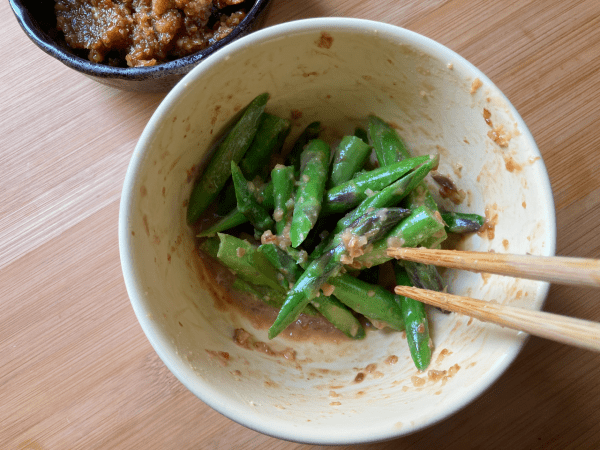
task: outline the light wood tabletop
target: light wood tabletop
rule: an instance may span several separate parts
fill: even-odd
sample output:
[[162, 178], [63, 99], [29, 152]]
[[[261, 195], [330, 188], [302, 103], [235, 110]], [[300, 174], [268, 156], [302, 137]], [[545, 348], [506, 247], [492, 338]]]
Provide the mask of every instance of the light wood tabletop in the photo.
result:
[[[242, 427], [209, 408], [177, 381], [157, 356], [139, 326], [126, 293], [119, 260], [117, 228], [120, 193], [129, 160], [137, 140], [164, 94], [125, 93], [96, 83], [57, 62], [33, 45], [21, 30], [6, 1], [0, 7], [4, 25], [0, 29], [0, 175], [0, 449], [286, 449], [319, 448], [274, 439]], [[600, 2], [596, 0], [497, 0], [382, 0], [273, 0], [266, 24], [271, 25], [296, 19], [324, 16], [348, 16], [388, 22], [425, 35], [461, 54], [490, 77], [518, 109], [539, 145], [551, 179], [557, 213], [557, 255], [600, 258]], [[518, 357], [501, 378], [477, 400], [443, 422], [396, 441], [358, 446], [365, 449], [468, 448], [556, 449], [600, 447], [600, 358], [599, 354], [531, 337]], [[587, 288], [552, 286], [544, 310], [600, 322], [599, 292]]]

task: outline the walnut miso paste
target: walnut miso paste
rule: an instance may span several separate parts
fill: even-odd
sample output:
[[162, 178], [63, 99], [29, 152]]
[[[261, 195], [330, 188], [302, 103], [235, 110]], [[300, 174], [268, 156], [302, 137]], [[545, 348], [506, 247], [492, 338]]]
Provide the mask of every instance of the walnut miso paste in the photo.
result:
[[242, 0], [56, 0], [55, 5], [58, 29], [63, 32], [67, 43], [71, 48], [88, 50], [89, 61], [117, 66], [127, 66], [132, 67], [151, 66], [191, 54], [204, 49], [226, 36], [242, 21], [246, 13], [241, 7]]

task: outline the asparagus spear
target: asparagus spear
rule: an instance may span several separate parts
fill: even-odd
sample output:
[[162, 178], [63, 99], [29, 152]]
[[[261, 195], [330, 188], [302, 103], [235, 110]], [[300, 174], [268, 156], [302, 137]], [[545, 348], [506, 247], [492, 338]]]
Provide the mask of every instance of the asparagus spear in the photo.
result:
[[257, 230], [264, 231], [271, 228], [274, 224], [274, 222], [267, 210], [258, 202], [248, 187], [248, 182], [244, 177], [241, 170], [234, 161], [231, 161], [231, 171], [234, 184], [237, 203], [237, 208], [251, 223]]
[[[358, 320], [346, 306], [333, 297], [328, 297], [324, 295], [317, 298], [313, 298], [304, 310], [312, 305], [339, 330], [352, 339], [361, 339], [365, 337], [365, 332], [363, 327]], [[264, 254], [269, 261], [281, 272], [288, 282], [294, 283], [302, 276], [303, 270], [290, 255], [278, 247], [272, 244], [258, 246], [258, 251]]]
[[[341, 274], [329, 278], [327, 282], [335, 288], [332, 297], [336, 298], [343, 304], [366, 317], [374, 323], [383, 323], [396, 330], [401, 331], [405, 328], [401, 311], [395, 302], [394, 295], [378, 285], [355, 278], [349, 274]], [[274, 266], [280, 270], [289, 282], [294, 283], [302, 276], [303, 268], [307, 265], [303, 263], [298, 264], [294, 258], [275, 245], [269, 244], [259, 246], [258, 251], [263, 252]], [[339, 328], [335, 320], [329, 320]], [[317, 301], [323, 297], [317, 297]], [[315, 302], [315, 298], [311, 302]], [[321, 311], [323, 315], [327, 316]]]
[[308, 306], [313, 306], [330, 322], [347, 336], [352, 339], [362, 339], [366, 336], [364, 328], [359, 321], [345, 305], [336, 298], [332, 296], [328, 297], [322, 294], [320, 297], [312, 299]]
[[482, 216], [475, 214], [471, 214], [455, 212], [442, 212], [441, 214], [442, 218], [446, 224], [446, 231], [449, 233], [457, 233], [461, 234], [479, 231], [485, 220]]
[[328, 283], [334, 287], [333, 295], [351, 309], [363, 315], [375, 323], [384, 323], [391, 328], [398, 331], [404, 330], [405, 326], [401, 309], [395, 301], [393, 294], [378, 285], [374, 285], [353, 277], [347, 273], [336, 277], [329, 278]]
[[[225, 216], [208, 228], [199, 233], [196, 237], [207, 237], [216, 235], [216, 233], [222, 232], [248, 222], [248, 218], [240, 211], [236, 207]], [[272, 208], [274, 203], [274, 191], [272, 183], [267, 183], [258, 189], [254, 188], [250, 190], [255, 191], [255, 198], [264, 208], [268, 210]]]
[[218, 233], [220, 244], [217, 256], [220, 261], [226, 266], [236, 273], [238, 277], [254, 284], [267, 286], [275, 291], [285, 294], [287, 290], [283, 283], [283, 279], [278, 274], [278, 272], [264, 256], [263, 254], [256, 251], [256, 247], [246, 241], [227, 234]]
[[236, 277], [231, 287], [236, 291], [243, 292], [252, 296], [257, 299], [261, 300], [271, 307], [277, 308], [281, 307], [285, 298], [285, 295], [266, 286], [255, 285], [241, 278]]
[[[402, 285], [410, 285], [424, 289], [439, 291], [444, 291], [443, 281], [438, 272], [436, 267], [432, 265], [428, 265], [406, 261], [397, 262], [396, 265], [401, 264], [405, 270], [406, 275], [401, 275], [400, 280]], [[407, 312], [415, 312], [417, 315], [415, 319], [422, 317], [423, 326], [417, 325], [416, 333], [420, 333], [415, 337], [416, 344], [415, 349], [418, 354], [417, 358], [413, 357], [415, 364], [419, 370], [424, 370], [427, 366], [429, 362], [427, 356], [431, 351], [429, 345], [429, 335], [427, 319], [425, 313], [425, 308], [423, 304], [412, 299], [401, 298], [402, 305], [406, 304]], [[411, 284], [406, 284], [407, 278]]]
[[385, 166], [400, 161], [409, 157], [409, 154], [404, 143], [393, 128], [380, 118], [375, 116], [369, 116], [368, 130], [370, 139], [375, 150], [376, 155], [379, 162], [380, 166]]
[[215, 237], [209, 238], [199, 244], [199, 249], [213, 258], [217, 259], [217, 256], [220, 243], [219, 239]]
[[289, 283], [296, 283], [297, 279], [302, 275], [303, 271], [301, 267], [297, 263], [295, 259], [286, 252], [277, 246], [272, 244], [264, 244], [259, 246], [257, 250], [263, 254], [264, 254], [271, 264], [280, 271]]
[[428, 187], [427, 187], [425, 183], [422, 183], [413, 190], [408, 196], [406, 200], [406, 206], [411, 209], [416, 208], [420, 206], [425, 206], [434, 211], [439, 211], [438, 205], [433, 198]]
[[[394, 129], [382, 120], [372, 115], [369, 120], [369, 129], [371, 138], [379, 160], [380, 164], [384, 165], [410, 157], [408, 150]], [[414, 209], [420, 206], [426, 206], [432, 211], [439, 214], [439, 210], [437, 205], [424, 181], [423, 181], [407, 195], [407, 204], [410, 209]], [[426, 239], [420, 242], [420, 245], [430, 248], [434, 248], [440, 245], [447, 237], [445, 228], [437, 233], [433, 233]], [[431, 266], [431, 272], [437, 272], [436, 266]]]
[[[234, 290], [248, 294], [272, 307], [277, 308], [281, 307], [285, 298], [285, 295], [266, 286], [256, 285], [236, 276], [236, 278], [231, 286]], [[314, 306], [309, 303], [301, 313], [311, 316], [317, 316], [321, 314], [319, 312]]]
[[[398, 135], [394, 129], [381, 119], [375, 116], [369, 116], [369, 134], [376, 152], [379, 163], [383, 166], [399, 161], [403, 160], [411, 156], [402, 140]], [[425, 205], [433, 211], [439, 210], [436, 203], [424, 182], [408, 195], [408, 207], [411, 209]]]
[[304, 240], [316, 222], [320, 212], [327, 175], [327, 171], [330, 157], [330, 152], [329, 145], [323, 141], [318, 139], [313, 139], [306, 147], [301, 156], [301, 172], [298, 189], [296, 195], [293, 215], [290, 230], [290, 238], [293, 247], [298, 247]]
[[426, 207], [422, 206], [412, 211], [408, 217], [403, 220], [389, 232], [386, 238], [374, 243], [373, 248], [367, 253], [355, 259], [355, 262], [361, 263], [363, 267], [370, 267], [382, 264], [392, 259], [387, 254], [387, 250], [388, 246], [392, 246], [415, 247], [423, 241], [433, 235], [438, 235], [444, 232], [444, 224], [439, 216]]
[[305, 146], [312, 140], [318, 138], [322, 124], [318, 121], [316, 121], [311, 123], [307, 126], [296, 140], [291, 150], [287, 156], [286, 164], [294, 166], [295, 171], [298, 172], [301, 164], [301, 155]]
[[356, 136], [344, 136], [340, 142], [335, 152], [333, 160], [331, 173], [328, 184], [330, 188], [341, 184], [351, 179], [356, 172], [362, 167], [366, 159], [371, 151], [371, 147]]
[[419, 166], [427, 162], [436, 156], [432, 155], [430, 156], [421, 156], [407, 159], [397, 163], [384, 167], [365, 172], [346, 182], [332, 188], [328, 190], [325, 194], [322, 207], [322, 214], [341, 213], [349, 210], [353, 208], [368, 197], [367, 193], [369, 190], [373, 192], [380, 191], [394, 182], [407, 173]]
[[291, 129], [291, 121], [268, 113], [263, 113], [259, 127], [253, 140], [244, 157], [241, 161], [239, 165], [242, 172], [247, 179], [253, 180], [255, 176], [260, 175], [264, 178], [267, 174], [271, 155], [279, 151]]
[[396, 205], [418, 185], [430, 171], [434, 167], [438, 165], [440, 156], [436, 155], [429, 161], [423, 164], [414, 171], [407, 174], [378, 193], [364, 200], [352, 211], [338, 221], [334, 233], [338, 232], [344, 228], [350, 223], [370, 209], [375, 208], [388, 207]]
[[[407, 159], [389, 166], [372, 170], [329, 190], [325, 193], [321, 211], [321, 215], [344, 212], [353, 208], [368, 197], [366, 191], [378, 191], [386, 187], [414, 168], [435, 157], [434, 155], [426, 155]], [[247, 222], [247, 218], [236, 208], [229, 213], [209, 228], [201, 232], [197, 237], [204, 237], [211, 236]], [[274, 191], [273, 184], [270, 182], [258, 190], [257, 199], [260, 203], [263, 198], [262, 204], [267, 209], [273, 208], [273, 199]]]
[[[429, 327], [427, 316], [424, 304], [420, 302], [404, 296], [400, 296], [396, 295], [395, 298], [401, 308], [406, 328], [406, 334], [408, 346], [414, 363], [418, 370], [423, 371], [428, 367], [431, 359], [431, 353]], [[399, 261], [394, 266], [397, 285], [408, 286], [412, 286], [409, 276]]]
[[274, 211], [273, 215], [276, 223], [276, 231], [278, 235], [282, 234], [285, 227], [290, 218], [293, 209], [291, 203], [293, 200], [295, 178], [294, 177], [294, 168], [291, 166], [276, 165], [272, 170], [271, 175], [274, 193]]
[[[258, 285], [240, 277], [236, 277], [231, 287], [237, 291], [244, 292], [264, 302], [270, 306], [277, 308], [281, 307], [285, 298], [285, 292], [281, 288], [276, 289], [263, 285]], [[199, 248], [204, 252], [217, 260], [220, 246], [220, 239], [216, 237], [206, 239], [200, 243]], [[313, 307], [308, 304], [303, 313], [311, 315], [317, 315], [320, 313]], [[233, 251], [235, 246], [235, 241], [230, 241], [234, 245], [226, 245], [227, 251]], [[237, 258], [239, 253], [236, 246], [235, 250], [236, 254], [230, 256]], [[221, 261], [227, 260], [227, 257], [223, 257], [223, 252]]]
[[443, 280], [435, 268], [435, 266], [407, 261], [402, 261], [402, 264], [411, 282], [412, 286], [424, 289], [432, 290], [440, 292], [444, 290]]
[[300, 312], [317, 294], [322, 284], [332, 276], [337, 276], [348, 254], [347, 243], [354, 239], [363, 241], [364, 247], [376, 241], [386, 234], [405, 214], [405, 210], [398, 208], [382, 208], [366, 214], [360, 218], [348, 228], [334, 237], [331, 247], [319, 258], [312, 261], [287, 295], [284, 303], [275, 321], [269, 330], [269, 338], [272, 339], [294, 321]]
[[[367, 211], [377, 208], [393, 206], [398, 203], [420, 183], [430, 170], [432, 166], [437, 165], [438, 156], [437, 155], [428, 162], [422, 165], [416, 170], [407, 174], [381, 191], [374, 195], [363, 200], [355, 209], [351, 211], [339, 220], [334, 228], [333, 233], [338, 233]], [[328, 246], [328, 241], [326, 239], [315, 248], [311, 254], [312, 259], [318, 258], [322, 254], [324, 249]]]
[[194, 186], [188, 203], [187, 216], [187, 224], [193, 224], [197, 221], [208, 206], [217, 196], [231, 175], [230, 166], [231, 161], [238, 163], [244, 155], [256, 133], [259, 125], [259, 121], [269, 97], [268, 92], [258, 96], [249, 104], [239, 120], [216, 150], [202, 176]]

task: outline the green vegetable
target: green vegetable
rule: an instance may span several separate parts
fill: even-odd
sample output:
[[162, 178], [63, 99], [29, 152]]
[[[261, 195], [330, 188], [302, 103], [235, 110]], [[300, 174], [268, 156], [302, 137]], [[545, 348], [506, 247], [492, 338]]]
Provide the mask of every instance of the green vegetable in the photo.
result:
[[227, 234], [218, 233], [220, 244], [217, 256], [220, 261], [227, 267], [234, 271], [236, 275], [246, 281], [254, 284], [267, 286], [277, 292], [286, 293], [287, 288], [284, 285], [284, 279], [263, 254], [258, 252], [255, 246], [246, 241]]
[[[196, 237], [206, 237], [213, 236], [217, 233], [225, 231], [245, 223], [248, 222], [248, 218], [240, 211], [236, 207], [225, 216], [208, 228], [199, 233]], [[252, 191], [256, 191], [255, 197], [258, 203], [262, 204], [264, 208], [268, 210], [273, 208], [274, 199], [273, 186], [272, 182], [264, 185], [259, 189], [253, 188]]]
[[405, 247], [416, 247], [424, 240], [433, 235], [444, 233], [444, 225], [438, 217], [430, 210], [423, 206], [412, 211], [409, 216], [404, 219], [387, 234], [384, 239], [374, 243], [371, 251], [355, 259], [355, 261], [367, 268], [381, 264], [392, 259], [387, 254], [387, 248], [390, 246]]
[[[433, 165], [437, 165], [437, 155], [428, 162], [422, 165], [416, 170], [407, 174], [381, 191], [374, 195], [363, 200], [355, 209], [351, 211], [339, 220], [334, 228], [333, 233], [338, 233], [367, 211], [379, 208], [393, 206], [397, 204], [413, 189], [418, 185], [427, 174]], [[312, 259], [319, 257], [328, 244], [327, 239], [315, 248], [311, 254]]]
[[239, 166], [246, 179], [253, 180], [255, 176], [260, 175], [264, 178], [267, 174], [271, 156], [280, 150], [291, 128], [291, 124], [290, 120], [281, 118], [268, 113], [263, 113], [259, 127], [253, 140]]
[[300, 312], [317, 294], [322, 284], [330, 278], [338, 274], [344, 262], [344, 256], [348, 256], [344, 240], [349, 241], [353, 236], [357, 239], [365, 237], [364, 247], [376, 241], [386, 234], [405, 214], [405, 210], [398, 208], [383, 208], [368, 213], [359, 219], [345, 230], [334, 237], [331, 245], [321, 257], [312, 261], [287, 295], [284, 303], [275, 321], [268, 331], [270, 340], [276, 336], [295, 320]]
[[[356, 317], [352, 314], [350, 310], [335, 298], [323, 295], [311, 300], [311, 304], [307, 305], [304, 310], [312, 304], [316, 309], [338, 329], [351, 338], [356, 339], [361, 339], [365, 337], [364, 329]], [[293, 284], [302, 276], [303, 270], [290, 255], [278, 247], [272, 244], [258, 246], [258, 251], [264, 254], [267, 259], [280, 271], [288, 282]]]
[[[264, 171], [289, 131], [289, 122], [261, 111], [258, 131], [251, 140], [250, 148], [238, 165], [237, 154], [228, 161], [237, 207], [198, 236], [219, 236], [199, 241], [199, 250], [218, 259], [237, 275], [232, 287], [281, 310], [267, 333], [270, 340], [282, 332], [302, 313], [323, 315], [337, 328], [353, 339], [364, 339], [365, 331], [357, 317], [362, 316], [379, 328], [387, 326], [395, 330], [406, 330], [408, 345], [416, 367], [426, 371], [431, 359], [429, 328], [425, 306], [418, 301], [395, 295], [378, 285], [380, 270], [377, 266], [393, 259], [387, 255], [389, 247], [438, 246], [451, 231], [461, 233], [477, 231], [485, 219], [477, 214], [441, 213], [423, 178], [440, 162], [437, 154], [411, 158], [402, 140], [391, 126], [376, 116], [369, 117], [368, 133], [357, 127], [354, 136], [344, 136], [332, 159], [328, 144], [318, 138], [321, 123], [313, 122], [300, 134], [286, 160], [286, 166], [279, 164], [271, 171], [269, 181], [259, 189], [248, 178], [268, 175]], [[410, 285], [433, 290], [445, 289], [436, 267], [403, 261], [394, 264], [397, 284]], [[292, 247], [283, 246], [286, 240], [263, 234], [264, 244], [259, 246], [222, 232], [248, 221], [255, 227], [255, 232], [274, 229], [280, 237], [289, 235]], [[370, 141], [380, 166], [372, 171], [365, 161], [371, 151]], [[226, 145], [229, 133], [218, 148]], [[334, 186], [325, 192], [325, 185]], [[225, 192], [218, 199], [226, 200]], [[251, 108], [250, 104], [240, 122]], [[240, 125], [238, 121], [230, 134]], [[305, 250], [312, 250], [309, 258]]]
[[330, 322], [347, 336], [353, 339], [362, 339], [366, 336], [364, 328], [359, 321], [345, 305], [333, 296], [329, 297], [323, 295], [312, 299], [311, 304]]
[[409, 153], [404, 143], [395, 130], [379, 117], [374, 116], [370, 116], [368, 127], [369, 136], [379, 162], [380, 166], [386, 166], [410, 157]]
[[419, 184], [429, 172], [431, 168], [437, 166], [440, 158], [436, 155], [429, 161], [423, 164], [415, 170], [405, 175], [401, 178], [376, 194], [363, 200], [355, 209], [339, 220], [334, 230], [334, 233], [340, 231], [350, 223], [370, 209], [395, 206]]
[[259, 246], [257, 250], [263, 254], [275, 268], [277, 268], [287, 281], [292, 284], [296, 282], [303, 272], [302, 268], [298, 265], [295, 259], [282, 249], [272, 244], [264, 244]]
[[321, 128], [321, 124], [318, 120], [309, 124], [303, 131], [296, 140], [291, 150], [287, 156], [286, 165], [290, 165], [294, 166], [296, 172], [300, 171], [301, 159], [301, 155], [306, 145], [312, 140], [318, 138]]
[[[264, 285], [257, 285], [242, 278], [236, 277], [232, 285], [233, 290], [247, 293], [273, 307], [280, 308], [284, 302], [285, 296], [285, 291], [279, 288], [275, 289]], [[221, 241], [217, 236], [203, 240], [198, 247], [204, 252], [217, 260]], [[310, 315], [318, 315], [318, 311], [309, 304], [302, 312]], [[228, 237], [227, 239], [231, 245], [226, 245], [222, 251], [223, 257], [223, 251], [227, 251], [231, 252], [237, 241], [232, 240]], [[229, 257], [224, 257], [220, 260], [224, 263], [230, 259]], [[239, 269], [238, 261], [235, 261], [234, 267]], [[236, 247], [236, 255], [231, 257], [238, 258], [238, 252]], [[227, 266], [232, 270], [235, 268]], [[248, 248], [245, 244], [243, 248]]]
[[316, 222], [320, 212], [325, 186], [330, 155], [329, 145], [323, 141], [318, 139], [313, 139], [306, 147], [301, 156], [301, 173], [298, 183], [299, 185], [296, 193], [294, 209], [290, 230], [290, 237], [293, 247], [298, 247], [304, 240]]
[[232, 288], [237, 291], [246, 293], [264, 302], [270, 306], [276, 308], [280, 308], [282, 305], [285, 298], [285, 295], [280, 292], [266, 286], [255, 285], [241, 278], [236, 277], [232, 285]]
[[[381, 119], [375, 116], [369, 116], [369, 134], [376, 152], [378, 160], [381, 166], [385, 166], [395, 162], [403, 160], [411, 156], [402, 140], [397, 133], [391, 126]], [[413, 209], [424, 205], [433, 211], [438, 211], [438, 207], [425, 183], [421, 183], [418, 187], [410, 192], [407, 199], [407, 207]]]
[[471, 214], [455, 212], [442, 212], [441, 214], [442, 218], [446, 224], [446, 231], [449, 233], [457, 233], [461, 234], [473, 232], [477, 232], [483, 226], [485, 219], [483, 216], [475, 214]]
[[[367, 190], [378, 191], [388, 186], [409, 171], [435, 157], [434, 155], [426, 155], [407, 159], [389, 166], [368, 171], [361, 175], [329, 190], [325, 193], [322, 205], [321, 214], [326, 215], [334, 213], [345, 212], [355, 207], [368, 197]], [[209, 228], [201, 232], [198, 237], [211, 236], [247, 222], [247, 218], [236, 208], [229, 213]], [[274, 189], [273, 184], [274, 178], [272, 174], [272, 181], [258, 190], [257, 200], [265, 199], [262, 203], [267, 210], [274, 207]]]
[[367, 131], [364, 128], [360, 127], [356, 127], [355, 130], [354, 135], [362, 140], [364, 143], [369, 144], [369, 140]]
[[334, 154], [331, 173], [328, 185], [331, 188], [339, 185], [351, 179], [356, 172], [363, 166], [366, 159], [371, 151], [371, 147], [356, 136], [346, 136], [343, 137]]
[[236, 163], [231, 161], [231, 171], [234, 184], [237, 203], [237, 208], [251, 223], [257, 230], [264, 231], [270, 228], [275, 224], [267, 210], [258, 202], [249, 188], [249, 184]]
[[[237, 277], [236, 278], [231, 286], [234, 290], [248, 294], [259, 300], [260, 300], [272, 307], [277, 308], [281, 307], [285, 298], [285, 295], [266, 286], [256, 285]], [[309, 304], [305, 308], [301, 313], [311, 316], [319, 316], [320, 314], [318, 310], [313, 305]]]
[[[369, 131], [379, 161], [381, 165], [385, 165], [408, 158], [410, 155], [401, 139], [393, 128], [379, 118], [372, 116], [369, 119]], [[414, 209], [424, 205], [432, 211], [439, 214], [438, 206], [426, 185], [425, 182], [421, 182], [417, 187], [410, 192], [407, 197], [407, 208]], [[429, 237], [421, 241], [419, 245], [429, 248], [434, 248], [440, 245], [447, 237], [445, 228], [438, 233], [431, 234]], [[431, 271], [437, 272], [436, 266], [432, 266]]]
[[231, 161], [238, 163], [242, 158], [250, 145], [257, 131], [261, 117], [268, 99], [269, 95], [265, 93], [256, 97], [247, 107], [239, 120], [216, 150], [203, 174], [193, 188], [188, 204], [187, 215], [187, 224], [193, 224], [197, 221], [208, 206], [217, 196], [231, 175], [230, 166]]
[[434, 211], [439, 211], [438, 205], [433, 198], [429, 189], [425, 183], [422, 183], [413, 190], [408, 196], [404, 205], [411, 210], [420, 206], [425, 206]]
[[417, 167], [436, 157], [434, 155], [428, 156], [427, 155], [408, 159], [383, 167], [362, 173], [352, 179], [330, 189], [325, 194], [322, 207], [322, 214], [328, 214], [345, 212], [355, 207], [361, 202], [368, 198], [368, 192], [374, 193], [383, 189]]
[[435, 266], [418, 263], [407, 261], [402, 261], [402, 264], [413, 286], [418, 288], [436, 291], [440, 292], [444, 290], [443, 281]]
[[274, 193], [274, 218], [276, 222], [276, 232], [279, 236], [282, 234], [287, 223], [291, 220], [291, 216], [294, 190], [294, 185], [295, 179], [293, 166], [288, 166], [277, 165], [272, 169], [271, 176]]
[[333, 295], [351, 309], [365, 316], [376, 325], [384, 324], [395, 330], [400, 331], [404, 330], [405, 325], [401, 309], [395, 301], [393, 294], [378, 285], [374, 285], [353, 277], [349, 273], [335, 277], [329, 278], [328, 283], [334, 286]]
[[[366, 317], [374, 323], [385, 324], [394, 329], [400, 331], [404, 330], [404, 325], [400, 309], [396, 305], [393, 294], [378, 286], [357, 279], [348, 274], [341, 274], [335, 277], [330, 277], [328, 283], [334, 286], [334, 295], [328, 298], [336, 297], [343, 304]], [[294, 283], [302, 276], [304, 263], [298, 264], [294, 258], [281, 249], [271, 244], [259, 246], [258, 251], [263, 252], [269, 260], [284, 276], [289, 282]], [[315, 303], [320, 303], [325, 307], [329, 307], [325, 296], [321, 296], [311, 301], [325, 317], [329, 317]], [[333, 317], [329, 320], [338, 328], [343, 327], [338, 318]], [[347, 318], [341, 322], [345, 323], [354, 323], [354, 321]], [[354, 325], [350, 329], [356, 329]]]
[[[395, 295], [396, 300], [400, 306], [406, 327], [406, 334], [408, 346], [414, 363], [418, 370], [422, 371], [426, 370], [430, 363], [431, 357], [431, 353], [429, 327], [427, 316], [424, 304], [420, 302], [404, 296]], [[395, 266], [396, 284], [404, 286], [412, 286], [409, 276], [400, 263], [396, 262]]]
[[206, 239], [199, 244], [199, 247], [203, 252], [216, 259], [217, 257], [219, 247], [220, 243], [219, 239], [215, 237]]

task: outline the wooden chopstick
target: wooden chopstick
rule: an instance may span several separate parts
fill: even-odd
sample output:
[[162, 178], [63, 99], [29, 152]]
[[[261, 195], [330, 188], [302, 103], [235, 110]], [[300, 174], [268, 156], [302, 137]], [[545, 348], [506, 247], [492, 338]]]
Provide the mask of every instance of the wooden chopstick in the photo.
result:
[[484, 321], [499, 324], [499, 325], [558, 342], [595, 351], [600, 351], [600, 324], [593, 322], [535, 310], [528, 310], [451, 294], [403, 286], [395, 286], [395, 293], [447, 310], [463, 314]]
[[495, 274], [561, 284], [586, 286], [600, 288], [600, 260], [568, 257], [548, 257], [528, 255], [520, 255], [480, 252], [430, 249], [422, 248], [400, 248], [390, 247], [387, 252], [388, 256], [420, 263], [479, 272]]

